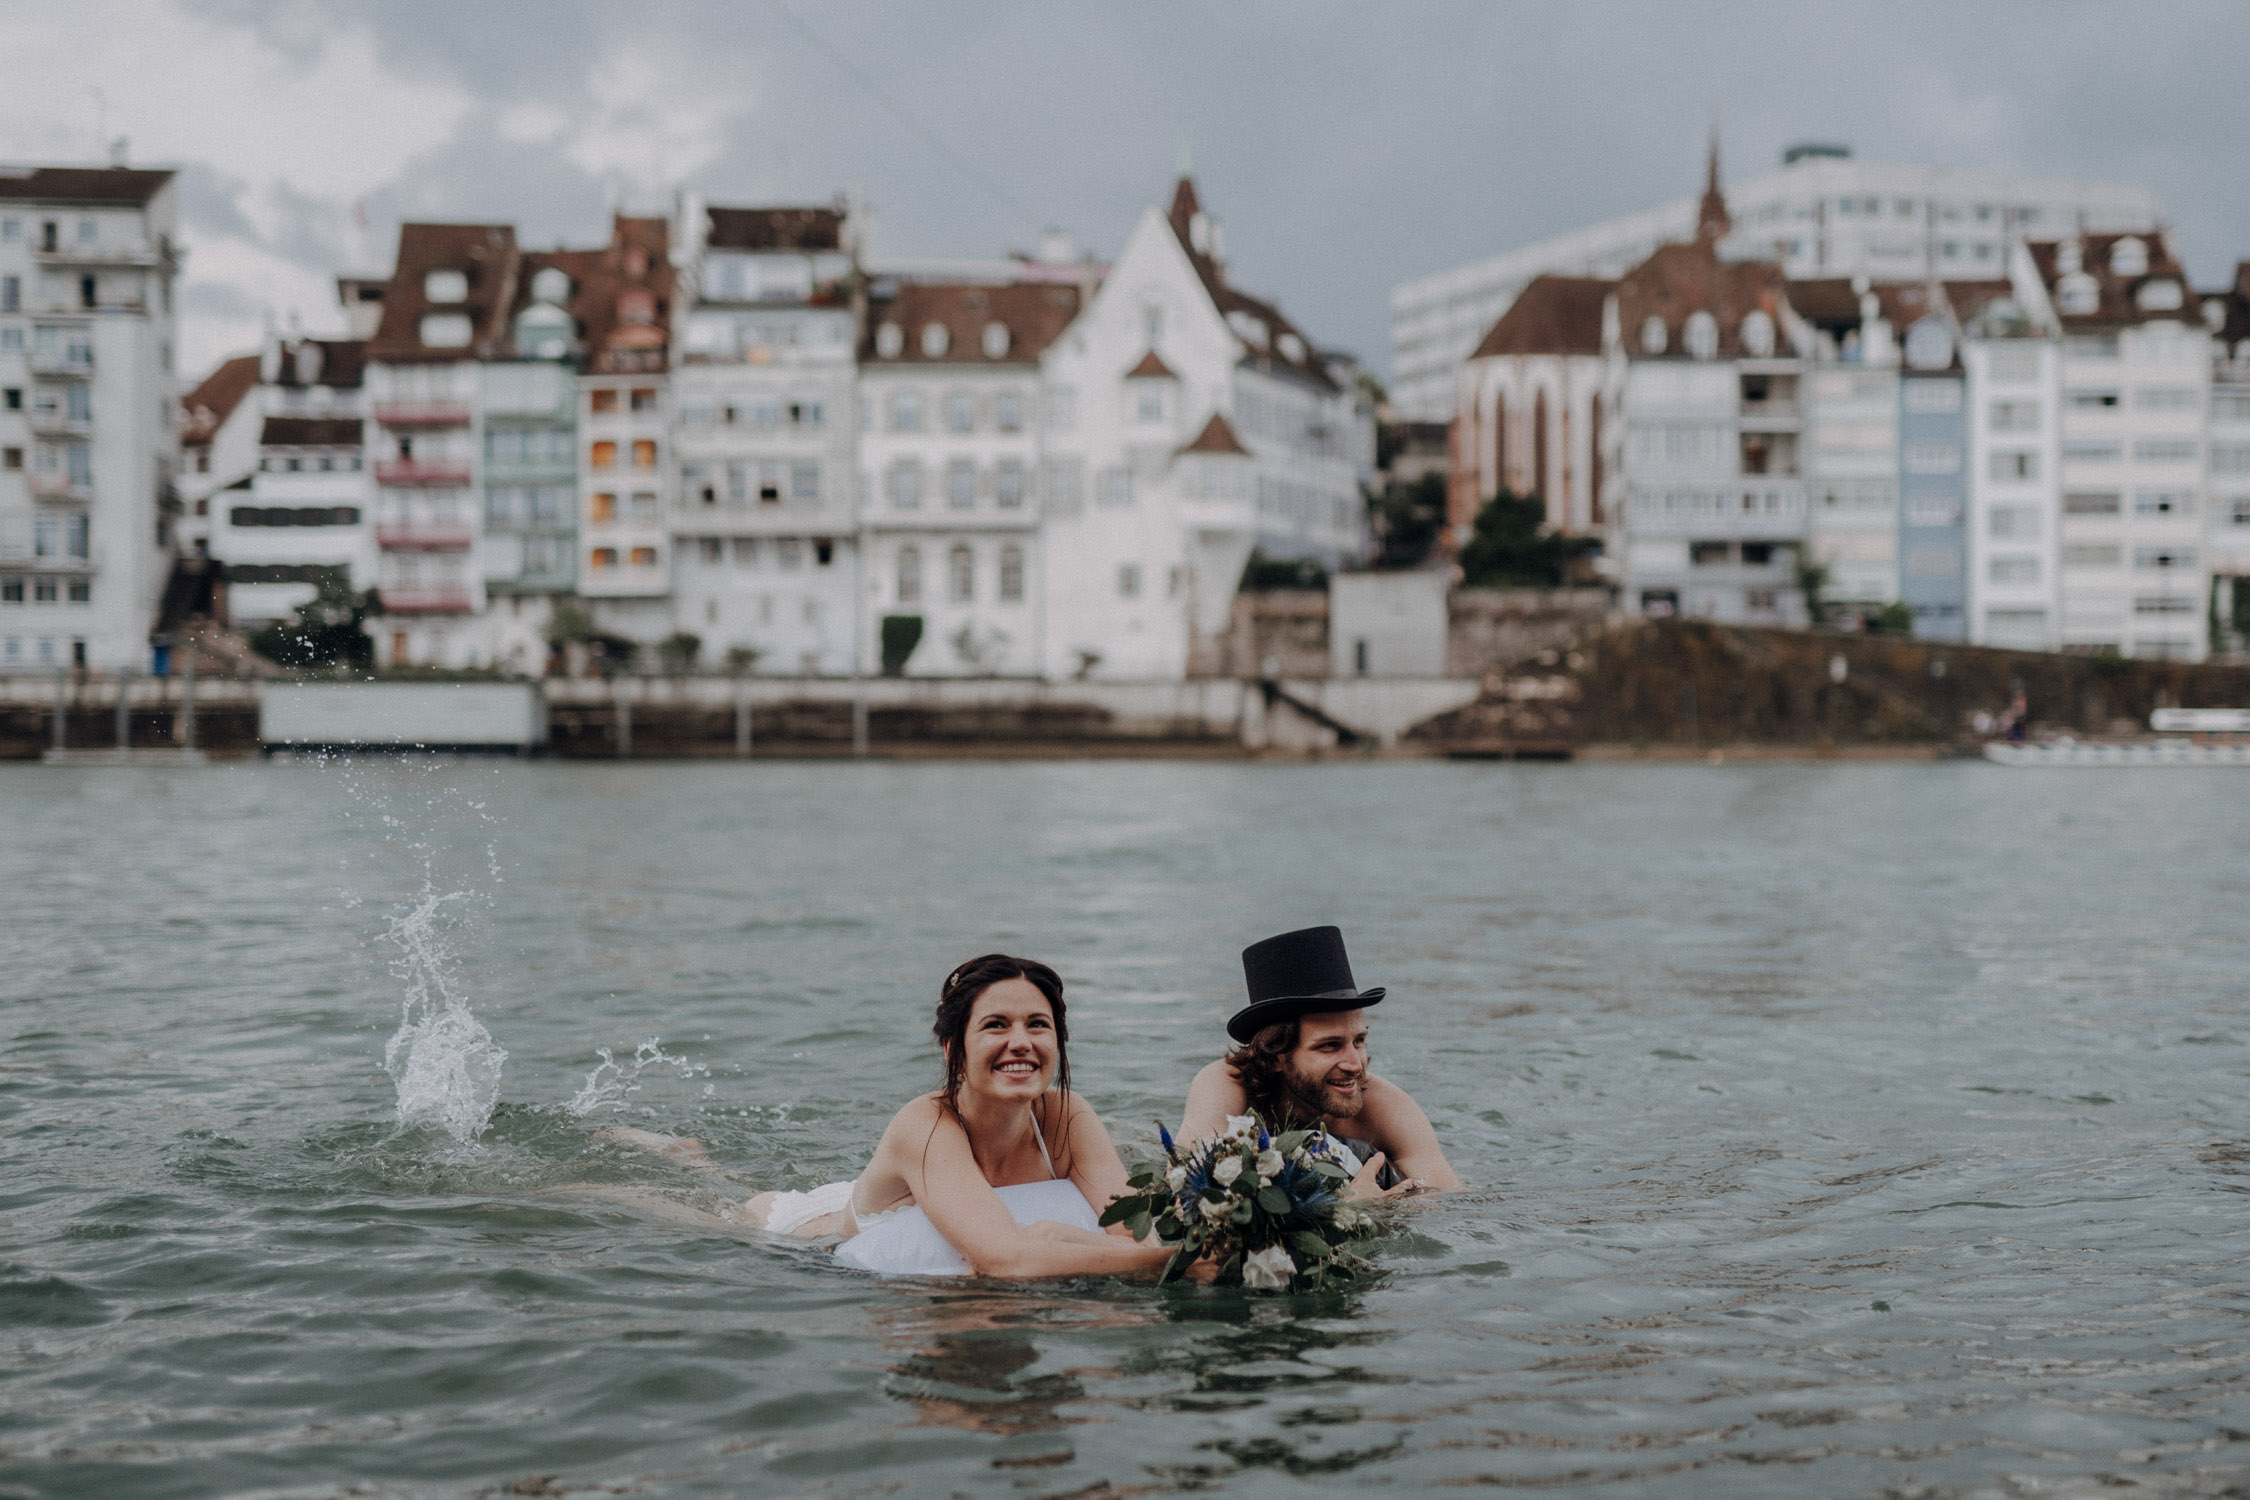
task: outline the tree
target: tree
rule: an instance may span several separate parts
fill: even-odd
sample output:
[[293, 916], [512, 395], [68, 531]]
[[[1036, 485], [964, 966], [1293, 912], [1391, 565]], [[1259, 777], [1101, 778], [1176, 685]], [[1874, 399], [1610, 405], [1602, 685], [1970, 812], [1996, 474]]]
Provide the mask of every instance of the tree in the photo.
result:
[[657, 650], [664, 671], [671, 675], [683, 675], [692, 672], [699, 657], [702, 644], [700, 636], [688, 631], [678, 631], [658, 643]]
[[1462, 547], [1458, 560], [1466, 587], [1556, 587], [1562, 585], [1569, 563], [1592, 552], [1598, 544], [1591, 538], [1566, 537], [1545, 527], [1545, 505], [1537, 496], [1518, 496], [1503, 487], [1477, 514], [1470, 540]]
[[1246, 563], [1238, 586], [1239, 592], [1259, 592], [1287, 589], [1325, 589], [1328, 581], [1327, 568], [1316, 559], [1270, 559], [1254, 549]]
[[1815, 561], [1800, 547], [1797, 552], [1796, 581], [1804, 600], [1809, 626], [1818, 627], [1828, 623], [1828, 602], [1822, 597], [1830, 578], [1830, 569], [1824, 564]]
[[249, 644], [255, 652], [280, 665], [294, 667], [338, 666], [363, 669], [374, 666], [374, 643], [364, 627], [367, 615], [381, 612], [378, 598], [374, 590], [355, 595], [340, 571], [322, 574], [314, 597], [297, 607], [293, 620], [273, 622], [250, 635]]
[[880, 635], [881, 671], [884, 676], [895, 677], [903, 675], [905, 666], [920, 642], [925, 626], [921, 615], [886, 615], [881, 620]]
[[1426, 563], [1442, 532], [1447, 510], [1447, 480], [1441, 472], [1429, 472], [1409, 484], [1390, 483], [1380, 493], [1368, 492], [1367, 501], [1371, 530], [1379, 545], [1373, 566], [1379, 569], [1414, 568]]

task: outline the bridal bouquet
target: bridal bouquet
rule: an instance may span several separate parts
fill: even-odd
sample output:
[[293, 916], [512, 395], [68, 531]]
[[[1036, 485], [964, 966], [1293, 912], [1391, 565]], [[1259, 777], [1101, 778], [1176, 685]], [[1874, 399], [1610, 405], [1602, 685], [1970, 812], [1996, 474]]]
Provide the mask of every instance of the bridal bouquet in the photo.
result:
[[1232, 1116], [1219, 1134], [1186, 1144], [1176, 1143], [1160, 1123], [1165, 1164], [1141, 1169], [1129, 1178], [1130, 1191], [1115, 1198], [1099, 1218], [1103, 1225], [1122, 1223], [1139, 1239], [1153, 1228], [1161, 1242], [1177, 1246], [1160, 1280], [1176, 1280], [1190, 1264], [1208, 1255], [1220, 1262], [1219, 1283], [1271, 1290], [1315, 1288], [1364, 1273], [1368, 1264], [1345, 1247], [1376, 1235], [1377, 1219], [1340, 1196], [1350, 1177], [1342, 1163], [1344, 1148], [1319, 1129], [1295, 1130], [1272, 1136], [1255, 1114]]

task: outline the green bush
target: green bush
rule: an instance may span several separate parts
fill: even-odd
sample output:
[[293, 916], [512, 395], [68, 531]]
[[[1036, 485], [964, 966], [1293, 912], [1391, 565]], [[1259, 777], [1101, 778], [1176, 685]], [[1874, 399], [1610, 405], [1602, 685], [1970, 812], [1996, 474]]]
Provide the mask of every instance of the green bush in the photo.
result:
[[1552, 588], [1562, 585], [1569, 562], [1594, 551], [1599, 544], [1592, 538], [1566, 537], [1546, 528], [1544, 502], [1536, 496], [1518, 496], [1504, 488], [1486, 503], [1475, 520], [1471, 539], [1463, 546], [1458, 559], [1465, 586], [1489, 588], [1516, 587]]
[[248, 642], [254, 651], [279, 665], [301, 668], [336, 666], [365, 669], [374, 666], [374, 643], [364, 627], [367, 615], [380, 612], [379, 601], [373, 589], [355, 596], [342, 576], [333, 574], [322, 577], [315, 596], [298, 607], [292, 620], [272, 623], [251, 634]]
[[895, 677], [903, 674], [906, 665], [922, 638], [924, 623], [920, 615], [887, 615], [882, 618], [880, 629], [881, 669], [883, 675]]

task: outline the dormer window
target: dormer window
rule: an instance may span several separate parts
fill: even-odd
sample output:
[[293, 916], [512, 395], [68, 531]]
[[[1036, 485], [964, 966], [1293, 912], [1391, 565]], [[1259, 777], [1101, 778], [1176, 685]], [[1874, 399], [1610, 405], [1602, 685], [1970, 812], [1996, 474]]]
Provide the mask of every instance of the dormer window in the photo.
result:
[[1302, 363], [1306, 359], [1307, 351], [1306, 346], [1301, 338], [1293, 332], [1284, 332], [1277, 341], [1277, 346], [1283, 357], [1293, 362]]
[[878, 356], [888, 359], [896, 358], [901, 354], [904, 344], [903, 330], [896, 323], [886, 322], [878, 327], [875, 341]]
[[420, 319], [420, 342], [427, 348], [460, 348], [468, 345], [473, 334], [470, 318], [464, 313], [430, 313]]
[[1652, 314], [1644, 320], [1640, 333], [1640, 342], [1644, 353], [1652, 356], [1664, 354], [1668, 344], [1668, 330], [1662, 318]]
[[533, 275], [530, 285], [531, 295], [535, 301], [559, 306], [567, 302], [571, 291], [570, 277], [558, 267], [549, 266], [542, 268]]
[[440, 305], [460, 304], [466, 300], [468, 287], [466, 274], [460, 270], [441, 269], [428, 272], [425, 277], [424, 296], [428, 303]]
[[1003, 323], [992, 322], [985, 325], [981, 335], [981, 346], [984, 356], [989, 359], [1001, 359], [1008, 353], [1012, 343], [1010, 331]]
[[1743, 347], [1753, 358], [1771, 358], [1776, 346], [1776, 329], [1772, 317], [1761, 309], [1754, 309], [1741, 320], [1740, 335]]
[[2137, 277], [2147, 274], [2149, 267], [2148, 249], [2145, 241], [2133, 236], [2128, 236], [2115, 242], [2111, 249], [2109, 260], [2109, 268], [2112, 274], [2119, 277]]
[[2167, 278], [2158, 278], [2144, 283], [2136, 293], [2136, 303], [2143, 311], [2176, 311], [2184, 306], [2185, 294], [2180, 282]]
[[932, 322], [925, 325], [921, 331], [920, 346], [922, 354], [928, 358], [943, 358], [950, 349], [950, 332], [942, 323]]
[[2057, 286], [2057, 307], [2063, 314], [2078, 316], [2090, 315], [2098, 311], [2100, 303], [2099, 283], [2092, 276], [2080, 271], [2064, 275]]
[[1248, 312], [1238, 309], [1227, 314], [1227, 322], [1235, 334], [1250, 348], [1262, 350], [1268, 345], [1268, 330], [1263, 322]]
[[1719, 334], [1716, 320], [1708, 311], [1699, 310], [1689, 315], [1684, 328], [1684, 346], [1690, 357], [1699, 360], [1710, 360], [1717, 355], [1719, 344]]
[[2058, 272], [2063, 275], [2074, 275], [2084, 270], [2081, 244], [2074, 240], [2066, 240], [2057, 245], [2056, 262]]

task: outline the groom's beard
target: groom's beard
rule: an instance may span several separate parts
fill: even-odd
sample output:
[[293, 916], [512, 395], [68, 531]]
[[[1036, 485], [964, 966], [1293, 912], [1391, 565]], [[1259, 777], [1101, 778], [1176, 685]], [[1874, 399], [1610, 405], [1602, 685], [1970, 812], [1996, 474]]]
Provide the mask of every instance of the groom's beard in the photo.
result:
[[1347, 1090], [1332, 1087], [1326, 1081], [1326, 1073], [1303, 1075], [1291, 1070], [1285, 1074], [1288, 1093], [1299, 1111], [1312, 1120], [1327, 1118], [1345, 1120], [1356, 1118], [1364, 1108], [1364, 1074], [1358, 1087]]

